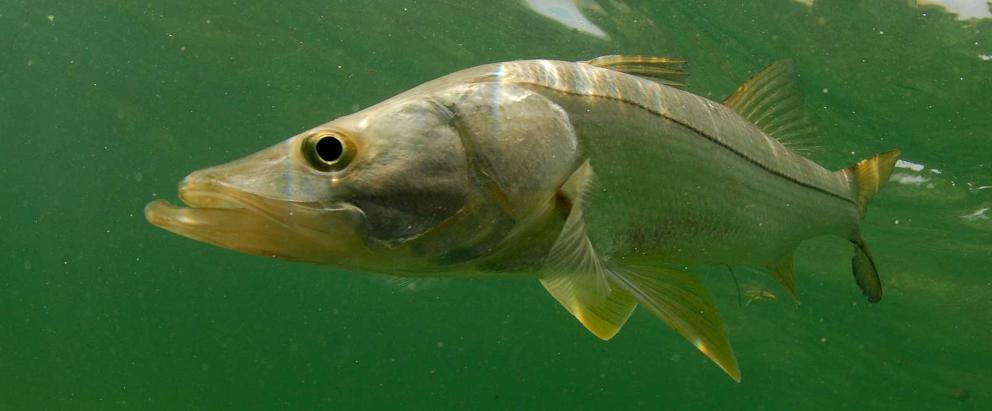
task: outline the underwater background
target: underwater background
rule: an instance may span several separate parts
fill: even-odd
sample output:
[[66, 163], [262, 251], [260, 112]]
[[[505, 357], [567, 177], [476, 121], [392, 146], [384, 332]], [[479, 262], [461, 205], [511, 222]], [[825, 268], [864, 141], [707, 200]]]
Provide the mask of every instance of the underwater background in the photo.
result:
[[[696, 1], [552, 0], [436, 1], [88, 1], [2, 0], [0, 15], [0, 410], [351, 409], [992, 409], [992, 14], [984, 1], [917, 2], [836, 0]], [[768, 62], [793, 58], [808, 108], [820, 118], [824, 136], [811, 158], [834, 170], [878, 152], [900, 147], [904, 161], [870, 207], [863, 229], [879, 268], [886, 294], [879, 304], [868, 304], [850, 275], [850, 246], [842, 239], [822, 238], [804, 243], [796, 256], [798, 305], [761, 269], [736, 269], [740, 290], [724, 268], [700, 269], [726, 324], [744, 377], [739, 385], [662, 323], [639, 309], [616, 338], [603, 343], [585, 330], [533, 279], [471, 279], [397, 285], [379, 276], [239, 254], [172, 235], [145, 222], [142, 207], [156, 197], [174, 201], [176, 183], [190, 171], [244, 156], [333, 118], [359, 110], [422, 82], [477, 64], [527, 58], [582, 60], [609, 54], [646, 54], [687, 59], [690, 91], [719, 101]]]

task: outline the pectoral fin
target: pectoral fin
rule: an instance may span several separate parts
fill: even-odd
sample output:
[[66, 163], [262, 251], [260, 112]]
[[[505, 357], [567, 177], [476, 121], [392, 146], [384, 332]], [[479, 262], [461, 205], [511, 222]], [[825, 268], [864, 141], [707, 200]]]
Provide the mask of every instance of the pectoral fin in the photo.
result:
[[726, 372], [735, 381], [740, 382], [741, 374], [722, 321], [707, 291], [692, 273], [664, 268], [630, 266], [615, 271], [615, 284], [629, 293], [645, 308], [685, 338]]
[[565, 200], [568, 214], [561, 233], [546, 259], [546, 272], [541, 279], [542, 286], [591, 332], [601, 339], [608, 340], [616, 334], [629, 317], [636, 306], [636, 301], [622, 289], [611, 288], [608, 279], [608, 270], [597, 254], [586, 232], [582, 207], [583, 197], [594, 176], [588, 161], [577, 169], [561, 188], [559, 193]]

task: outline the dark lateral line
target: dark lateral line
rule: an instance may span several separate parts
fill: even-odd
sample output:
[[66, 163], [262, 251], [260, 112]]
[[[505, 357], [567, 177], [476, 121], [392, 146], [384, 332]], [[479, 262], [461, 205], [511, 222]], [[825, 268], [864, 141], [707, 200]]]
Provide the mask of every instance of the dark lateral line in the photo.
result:
[[714, 137], [686, 123], [673, 118], [636, 102], [630, 101], [615, 97], [580, 93], [563, 90], [535, 83], [525, 83], [527, 84], [574, 96], [599, 98], [616, 101], [637, 107], [661, 118], [669, 120], [690, 130], [745, 160], [757, 167], [769, 173], [777, 176], [793, 183], [844, 201], [856, 206], [858, 205], [855, 201], [811, 184], [800, 181], [792, 177], [770, 168], [727, 145]]

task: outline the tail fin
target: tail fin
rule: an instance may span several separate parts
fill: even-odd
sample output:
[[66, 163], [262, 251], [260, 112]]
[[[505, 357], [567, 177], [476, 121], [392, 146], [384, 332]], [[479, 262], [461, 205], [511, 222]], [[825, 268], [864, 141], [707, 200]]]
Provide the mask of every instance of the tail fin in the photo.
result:
[[852, 259], [852, 270], [856, 281], [863, 293], [872, 304], [880, 301], [882, 294], [882, 288], [875, 264], [867, 247], [860, 234], [850, 241], [854, 246], [854, 256]]
[[868, 203], [879, 190], [882, 184], [887, 181], [900, 154], [900, 150], [891, 150], [859, 162], [847, 169], [854, 178], [857, 192], [857, 199], [860, 213], [863, 217]]
[[[859, 211], [863, 217], [869, 202], [879, 190], [882, 184], [887, 181], [900, 154], [900, 150], [891, 150], [861, 161], [846, 170], [854, 177]], [[882, 294], [882, 288], [875, 264], [867, 247], [859, 231], [855, 231], [850, 240], [854, 246], [855, 255], [852, 259], [852, 266], [853, 274], [857, 283], [870, 302], [879, 302]]]

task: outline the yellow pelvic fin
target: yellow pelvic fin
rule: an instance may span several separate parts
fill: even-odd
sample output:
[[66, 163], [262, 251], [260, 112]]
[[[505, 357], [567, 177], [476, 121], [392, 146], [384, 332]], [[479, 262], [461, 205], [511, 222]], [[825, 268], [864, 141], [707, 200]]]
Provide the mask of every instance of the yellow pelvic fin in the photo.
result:
[[888, 179], [901, 153], [899, 150], [890, 150], [859, 162], [845, 170], [852, 176], [855, 181], [857, 198], [860, 214], [864, 215], [868, 204], [881, 187]]
[[650, 78], [663, 84], [678, 88], [684, 88], [688, 72], [682, 68], [686, 61], [673, 58], [636, 55], [608, 55], [589, 60], [584, 63], [629, 74]]
[[769, 65], [758, 72], [722, 102], [730, 108], [746, 119], [783, 144], [796, 151], [808, 151], [814, 147], [819, 136], [817, 122], [814, 116], [805, 110], [802, 94], [794, 81], [793, 63], [789, 60], [780, 60]]
[[603, 340], [608, 340], [617, 334], [628, 319], [636, 307], [637, 302], [630, 294], [619, 288], [613, 288], [605, 298], [599, 300], [587, 298], [584, 293], [576, 292], [576, 289], [582, 287], [581, 283], [572, 282], [568, 276], [559, 276], [551, 279], [545, 278], [541, 279], [542, 284], [557, 301], [564, 307], [589, 331], [597, 337]]
[[735, 381], [740, 382], [741, 376], [737, 361], [732, 349], [723, 323], [707, 291], [692, 273], [664, 268], [633, 266], [626, 266], [614, 271], [613, 277], [618, 287], [625, 289], [645, 308], [685, 338], [720, 367]]
[[786, 257], [769, 267], [770, 270], [778, 282], [786, 289], [796, 302], [799, 302], [799, 298], [796, 291], [794, 267], [794, 257], [793, 253], [789, 253]]
[[567, 201], [568, 214], [562, 230], [546, 259], [545, 266], [546, 271], [541, 280], [542, 286], [592, 333], [603, 340], [611, 339], [620, 329], [636, 307], [636, 301], [624, 290], [611, 287], [607, 276], [608, 270], [596, 252], [586, 232], [583, 213], [583, 198], [594, 178], [591, 166], [586, 160], [562, 186], [558, 193]]

